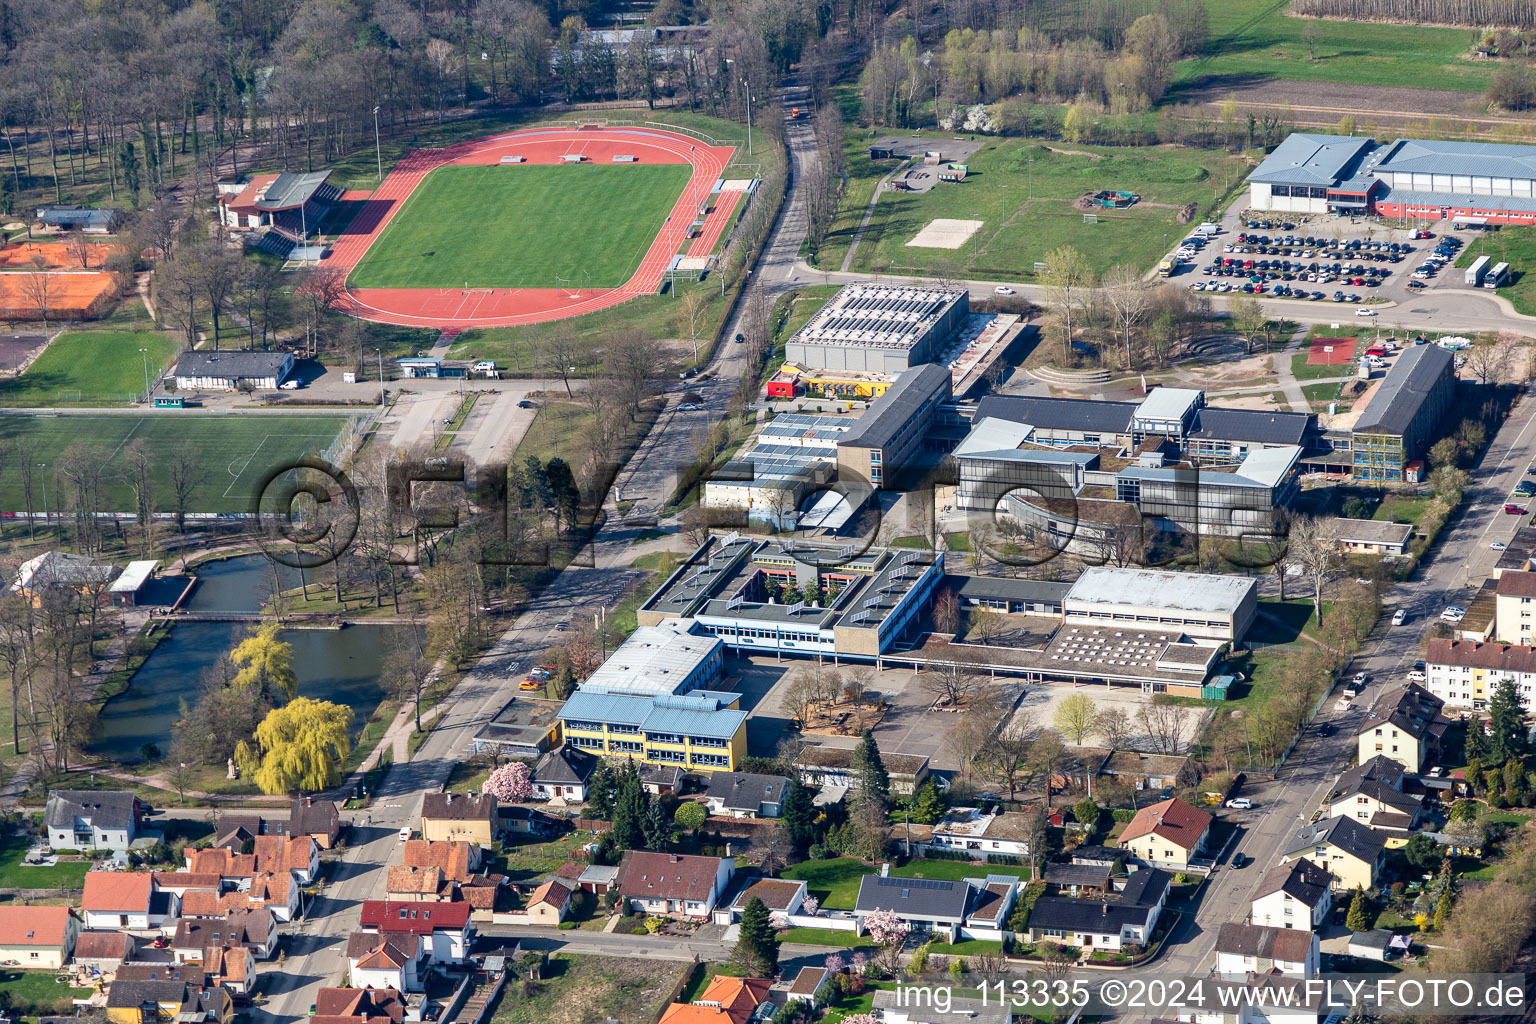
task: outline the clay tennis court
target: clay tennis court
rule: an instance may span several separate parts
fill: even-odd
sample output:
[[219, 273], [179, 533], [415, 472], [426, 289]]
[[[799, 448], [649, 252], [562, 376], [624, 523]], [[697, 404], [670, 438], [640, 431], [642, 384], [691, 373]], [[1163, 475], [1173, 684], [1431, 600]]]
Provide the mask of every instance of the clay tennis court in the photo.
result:
[[1358, 339], [1352, 338], [1315, 338], [1311, 341], [1307, 361], [1309, 365], [1346, 365], [1352, 362]]
[[[48, 318], [52, 320], [84, 320], [98, 316], [113, 294], [116, 286], [112, 274], [97, 271], [45, 272], [48, 283], [46, 302]], [[0, 273], [0, 319], [29, 321], [43, 319], [36, 294], [26, 286], [26, 280], [35, 277], [36, 273]]]
[[[739, 194], [721, 193], [698, 238], [686, 239], [699, 202], [708, 196], [735, 152], [733, 146], [713, 146], [682, 134], [649, 127], [596, 127], [531, 129], [408, 154], [365, 201], [360, 212], [340, 236], [326, 262], [351, 274], [429, 172], [444, 165], [504, 165], [508, 175], [516, 174], [519, 164], [563, 165], [578, 155], [586, 165], [615, 165], [615, 157], [634, 157], [637, 164], [686, 164], [693, 170], [665, 221], [627, 282], [615, 288], [554, 287], [546, 288], [348, 288], [349, 312], [364, 319], [396, 325], [456, 329], [533, 324], [594, 312], [658, 290], [673, 255], [687, 242], [689, 254], [706, 254], [714, 248], [739, 203]], [[527, 244], [528, 239], [507, 239], [507, 245]], [[466, 194], [463, 202], [473, 205], [477, 197]], [[572, 166], [569, 172], [580, 175], [582, 167]]]
[[[81, 268], [81, 263], [74, 246], [60, 243], [46, 244], [25, 242], [0, 246], [0, 267], [28, 269], [36, 266], [34, 259], [41, 257], [45, 266], [57, 268]], [[110, 251], [110, 246], [98, 244], [87, 244], [87, 254], [90, 267], [100, 267]]]

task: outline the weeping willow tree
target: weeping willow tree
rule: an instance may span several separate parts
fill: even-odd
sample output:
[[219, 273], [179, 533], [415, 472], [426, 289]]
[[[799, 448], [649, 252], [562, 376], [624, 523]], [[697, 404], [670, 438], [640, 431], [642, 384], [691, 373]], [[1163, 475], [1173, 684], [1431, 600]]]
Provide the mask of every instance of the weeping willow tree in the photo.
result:
[[242, 742], [236, 750], [236, 759], [242, 769], [266, 794], [286, 794], [298, 791], [316, 791], [335, 786], [340, 780], [340, 765], [350, 751], [349, 730], [353, 715], [351, 709], [343, 705], [301, 697], [269, 712], [255, 731], [253, 742]]
[[290, 702], [296, 696], [297, 682], [292, 663], [293, 646], [279, 638], [280, 628], [275, 622], [262, 626], [233, 649], [229, 658], [239, 669], [233, 681], [234, 685], [248, 689], [253, 688], [268, 697], [281, 696]]

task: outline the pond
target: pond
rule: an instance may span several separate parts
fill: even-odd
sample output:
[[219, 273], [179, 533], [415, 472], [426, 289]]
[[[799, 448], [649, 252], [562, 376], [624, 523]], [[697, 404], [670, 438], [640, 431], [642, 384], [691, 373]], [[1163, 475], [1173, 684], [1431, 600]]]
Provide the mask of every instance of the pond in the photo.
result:
[[[194, 702], [205, 671], [251, 630], [249, 623], [189, 622], [174, 626], [134, 676], [128, 689], [101, 709], [99, 734], [88, 748], [91, 753], [121, 761], [141, 760], [140, 747], [150, 742], [168, 751], [173, 724], [182, 716], [182, 705]], [[381, 673], [388, 632], [401, 627], [356, 625], [340, 630], [284, 629], [281, 637], [292, 646], [299, 695], [346, 704], [354, 709], [353, 739], [386, 693]], [[197, 570], [200, 582], [186, 606], [189, 611], [256, 611], [271, 592], [271, 574], [265, 560], [257, 555], [206, 564]], [[298, 572], [286, 569], [283, 586], [298, 585]]]

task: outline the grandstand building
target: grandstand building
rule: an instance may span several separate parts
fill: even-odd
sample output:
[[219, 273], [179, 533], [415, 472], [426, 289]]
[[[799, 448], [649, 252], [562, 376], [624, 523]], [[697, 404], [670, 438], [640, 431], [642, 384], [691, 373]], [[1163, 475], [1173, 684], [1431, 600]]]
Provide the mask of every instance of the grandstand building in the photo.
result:
[[1471, 227], [1493, 224], [1536, 224], [1536, 146], [1406, 139], [1381, 144], [1369, 138], [1294, 133], [1286, 138], [1247, 179], [1250, 186], [1248, 208], [1255, 210], [1303, 213], [1371, 214], [1409, 220], [1445, 220]]
[[307, 173], [258, 174], [237, 191], [226, 191], [218, 197], [220, 219], [232, 231], [250, 232], [251, 243], [285, 257], [294, 246], [306, 245], [309, 237], [317, 232], [321, 222], [342, 195], [341, 188], [329, 182], [329, 171]]

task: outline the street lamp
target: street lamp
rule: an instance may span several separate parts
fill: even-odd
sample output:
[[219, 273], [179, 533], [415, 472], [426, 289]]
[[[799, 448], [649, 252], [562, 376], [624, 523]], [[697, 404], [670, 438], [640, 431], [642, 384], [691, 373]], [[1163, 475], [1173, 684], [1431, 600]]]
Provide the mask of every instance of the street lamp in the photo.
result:
[[379, 138], [379, 123], [378, 118], [380, 107], [376, 105], [373, 109], [373, 116], [375, 129], [376, 145], [376, 156], [378, 168], [378, 180], [382, 183], [382, 165], [381, 150]]
[[742, 82], [746, 90], [747, 101], [746, 108], [747, 136], [748, 135], [749, 156], [753, 154], [751, 120], [751, 111], [752, 101], [750, 89], [750, 84], [747, 78], [743, 77]]
[[150, 389], [148, 372], [147, 367], [147, 348], [139, 348], [138, 350], [141, 354], [143, 360], [145, 384], [144, 397], [143, 402], [148, 403], [150, 395]]
[[[46, 478], [46, 471], [42, 476], [45, 528], [49, 522], [48, 501], [47, 497]], [[46, 470], [48, 464], [44, 463], [38, 463], [38, 468]]]

